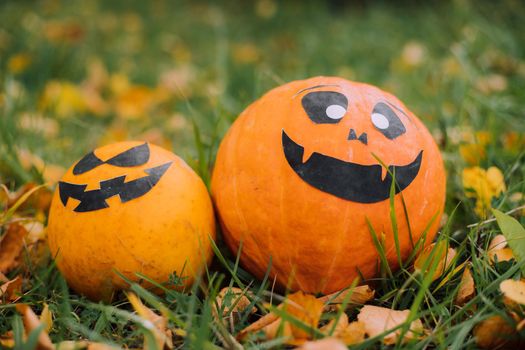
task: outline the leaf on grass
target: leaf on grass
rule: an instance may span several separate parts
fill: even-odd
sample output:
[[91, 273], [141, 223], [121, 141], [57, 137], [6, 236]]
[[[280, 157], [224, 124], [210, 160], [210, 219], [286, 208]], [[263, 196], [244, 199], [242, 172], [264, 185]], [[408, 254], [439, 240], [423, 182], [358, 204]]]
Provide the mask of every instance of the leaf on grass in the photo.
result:
[[23, 322], [26, 335], [29, 335], [31, 332], [40, 327], [43, 326], [43, 328], [40, 333], [38, 337], [37, 348], [39, 350], [54, 350], [55, 348], [50, 339], [48, 334], [45, 329], [45, 325], [43, 325], [41, 321], [28, 305], [23, 304], [19, 304], [15, 306], [17, 310], [22, 316]]
[[423, 273], [429, 273], [430, 271], [434, 271], [432, 279], [434, 281], [443, 275], [451, 264], [456, 254], [455, 249], [451, 248], [446, 241], [439, 241], [439, 242], [431, 244], [423, 249], [415, 260], [414, 263], [414, 268], [416, 272]]
[[[288, 296], [288, 301], [285, 305], [285, 311], [292, 317], [313, 329], [316, 329], [323, 311], [324, 303], [313, 296], [299, 291]], [[291, 324], [292, 335], [297, 339], [307, 339], [312, 338], [313, 334], [293, 324]]]
[[22, 279], [19, 275], [17, 277], [5, 283], [0, 286], [0, 305], [4, 302], [10, 303], [15, 301], [19, 299], [21, 294], [22, 288]]
[[[369, 337], [374, 337], [399, 326], [406, 322], [409, 316], [410, 312], [409, 310], [394, 310], [386, 308], [369, 305], [365, 305], [358, 314], [358, 321], [362, 322]], [[409, 328], [402, 340], [404, 342], [414, 338], [418, 338], [425, 332], [421, 320], [417, 319], [411, 323]], [[402, 327], [388, 334], [383, 338], [383, 342], [388, 345], [396, 343], [402, 331]]]
[[319, 330], [324, 334], [327, 336], [331, 336], [338, 337], [341, 332], [346, 329], [346, 328], [349, 324], [348, 317], [345, 313], [342, 313], [338, 319], [333, 319], [329, 321], [326, 325], [322, 326]]
[[352, 345], [361, 343], [365, 338], [366, 332], [366, 328], [364, 323], [359, 321], [354, 321], [349, 324], [346, 328], [342, 330], [342, 332], [338, 334], [338, 338], [342, 340], [346, 345]]
[[[133, 293], [129, 293], [127, 297], [133, 308], [144, 321], [142, 325], [147, 329], [153, 333], [157, 345], [157, 349], [163, 349], [165, 346], [171, 349], [173, 348], [171, 331], [167, 327], [167, 321], [164, 317], [157, 314], [143, 304], [139, 297], [138, 297]], [[144, 348], [147, 349], [153, 348], [152, 344], [149, 344], [149, 339], [145, 336], [144, 344]]]
[[[506, 239], [508, 244], [512, 250], [519, 263], [525, 260], [525, 229], [517, 220], [510, 216], [496, 209], [492, 209], [492, 211], [502, 232]], [[525, 265], [522, 264], [522, 272], [525, 272]]]
[[[251, 305], [251, 301], [247, 296], [247, 292], [241, 289], [233, 287], [226, 287], [221, 290], [218, 294], [215, 300], [216, 302], [213, 309], [214, 316], [218, 318], [218, 315], [221, 314], [223, 318], [231, 316], [235, 319], [237, 319], [240, 313], [244, 312]], [[257, 310], [253, 305], [249, 313], [255, 313]]]
[[328, 311], [334, 310], [336, 305], [341, 304], [345, 302], [347, 303], [347, 309], [354, 306], [358, 305], [362, 305], [374, 298], [375, 291], [371, 289], [368, 285], [356, 286], [358, 287], [349, 288], [345, 290], [327, 295], [319, 298], [325, 304], [325, 310]]
[[306, 342], [301, 346], [295, 349], [297, 350], [347, 350], [347, 346], [340, 340], [335, 338], [324, 338], [324, 339]]
[[508, 307], [515, 308], [516, 304], [525, 305], [525, 282], [522, 280], [518, 281], [510, 279], [506, 279], [500, 283], [500, 289], [503, 294], [504, 298], [504, 302]]
[[82, 340], [80, 341], [63, 341], [57, 344], [56, 345], [56, 350], [112, 350], [120, 350], [123, 348], [113, 346], [108, 344], [92, 342]]
[[48, 334], [51, 330], [53, 325], [53, 316], [50, 310], [49, 309], [49, 305], [46, 303], [44, 303], [44, 307], [42, 311], [40, 316], [40, 320], [44, 325], [44, 329]]
[[16, 260], [19, 256], [23, 248], [24, 238], [27, 234], [27, 230], [21, 224], [15, 223], [9, 224], [5, 233], [0, 240], [0, 273], [6, 273], [13, 269], [16, 265]]
[[482, 349], [497, 349], [510, 347], [510, 346], [519, 344], [519, 338], [515, 329], [506, 319], [499, 315], [495, 315], [484, 320], [475, 326], [473, 332], [477, 346]]
[[463, 306], [467, 302], [473, 298], [475, 294], [475, 285], [473, 277], [469, 267], [467, 266], [464, 270], [460, 281], [458, 293], [457, 294], [454, 303], [457, 306]]

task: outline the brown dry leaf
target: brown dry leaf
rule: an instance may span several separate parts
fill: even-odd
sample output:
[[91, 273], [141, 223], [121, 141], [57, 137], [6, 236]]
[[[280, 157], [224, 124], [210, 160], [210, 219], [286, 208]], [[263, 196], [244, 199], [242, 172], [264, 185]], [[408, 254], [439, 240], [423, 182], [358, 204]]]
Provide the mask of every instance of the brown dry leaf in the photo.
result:
[[[441, 242], [431, 244], [423, 249], [414, 262], [414, 268], [416, 272], [423, 273], [427, 273], [435, 267], [434, 275], [431, 280], [435, 280], [442, 276], [452, 262], [456, 254], [455, 249], [449, 247], [446, 241], [439, 241]], [[422, 271], [424, 267], [426, 271]]]
[[[408, 310], [392, 310], [387, 308], [368, 305], [365, 305], [357, 316], [358, 320], [364, 324], [366, 332], [370, 337], [373, 337], [399, 326], [407, 321], [410, 311]], [[418, 337], [424, 333], [424, 329], [421, 320], [417, 319], [411, 323], [409, 330], [404, 334], [403, 342]], [[398, 329], [395, 331], [390, 333], [383, 338], [383, 342], [388, 345], [394, 344], [401, 333], [402, 329]]]
[[0, 286], [0, 303], [1, 305], [4, 301], [8, 303], [14, 302], [19, 299], [22, 291], [22, 279], [19, 275], [17, 277], [5, 283]]
[[359, 321], [354, 321], [349, 324], [338, 336], [346, 345], [351, 345], [360, 343], [365, 340], [366, 331], [366, 327], [364, 323]]
[[459, 287], [458, 293], [456, 296], [454, 304], [457, 306], [462, 306], [471, 299], [475, 294], [475, 285], [473, 277], [469, 267], [467, 266], [464, 270], [462, 276]]
[[525, 305], [525, 281], [522, 280], [518, 281], [510, 279], [500, 282], [500, 290], [502, 291], [504, 298], [503, 300], [506, 305], [511, 308], [515, 308], [518, 304]]
[[[30, 307], [24, 304], [19, 304], [15, 306], [17, 310], [22, 316], [23, 322], [26, 335], [30, 334], [34, 330], [42, 325], [42, 323], [36, 314], [32, 311]], [[54, 350], [55, 348], [50, 339], [48, 334], [44, 328], [40, 334], [38, 338], [37, 348], [35, 349], [42, 350]]]
[[[238, 288], [232, 287], [227, 287], [222, 289], [219, 293], [216, 298], [216, 303], [213, 309], [214, 316], [217, 317], [220, 311], [222, 310], [222, 317], [233, 316], [234, 320], [235, 319], [250, 306], [251, 302], [247, 295], [248, 292]], [[257, 311], [257, 310], [253, 305], [249, 313], [253, 313]]]
[[305, 342], [302, 346], [295, 349], [297, 350], [347, 350], [347, 346], [340, 340], [335, 338], [325, 338], [318, 340]]
[[[127, 297], [133, 308], [141, 318], [152, 323], [154, 327], [145, 327], [153, 332], [157, 345], [157, 349], [163, 349], [165, 346], [171, 349], [173, 348], [172, 339], [172, 335], [171, 331], [167, 327], [167, 321], [164, 317], [157, 314], [143, 304], [141, 300], [133, 293], [129, 293]], [[149, 343], [147, 338], [145, 338], [144, 343], [144, 348], [147, 349], [152, 348]]]
[[[279, 320], [278, 316], [272, 312], [270, 312], [253, 323], [241, 330], [237, 336], [237, 339], [240, 340], [244, 339], [249, 333], [257, 332], [257, 331], [261, 330], [265, 327], [266, 327]], [[282, 304], [281, 304], [276, 308], [281, 309], [282, 309]]]
[[344, 290], [339, 292], [333, 293], [319, 298], [319, 300], [326, 304], [325, 309], [326, 311], [330, 311], [334, 309], [334, 305], [341, 304], [347, 301], [347, 308], [358, 305], [362, 305], [374, 298], [375, 291], [371, 289], [369, 285], [363, 285]]
[[56, 345], [56, 350], [77, 350], [81, 349], [90, 350], [118, 350], [122, 349], [122, 348], [109, 345], [109, 344], [91, 342], [82, 340], [83, 341], [63, 341], [57, 344]]
[[48, 304], [44, 303], [44, 307], [41, 313], [40, 318], [40, 322], [44, 324], [44, 329], [48, 334], [51, 330], [53, 325], [53, 316], [49, 308]]
[[500, 235], [496, 235], [490, 242], [488, 250], [490, 251], [495, 250], [499, 250], [507, 247], [507, 242], [505, 236], [502, 234], [498, 234]]
[[509, 248], [506, 248], [502, 249], [489, 251], [489, 255], [490, 261], [493, 264], [497, 262], [509, 261], [513, 259], [515, 259], [514, 255], [511, 249]]
[[[286, 312], [292, 317], [300, 321], [311, 328], [316, 329], [323, 311], [324, 303], [313, 296], [300, 291], [289, 295], [285, 308]], [[291, 330], [295, 339], [306, 339], [314, 335], [292, 324], [291, 325]]]
[[9, 224], [5, 233], [0, 239], [0, 272], [6, 273], [13, 269], [16, 265], [16, 260], [22, 251], [23, 247], [24, 239], [28, 231], [21, 225], [17, 223]]
[[[319, 329], [322, 333], [328, 336], [332, 336], [337, 337], [346, 329], [349, 324], [348, 317], [345, 313], [342, 313], [339, 318], [340, 319], [333, 319], [328, 323]], [[332, 334], [329, 333], [332, 332]], [[333, 328], [333, 333], [332, 331]]]
[[505, 319], [499, 315], [495, 315], [488, 318], [479, 323], [474, 329], [473, 332], [477, 346], [483, 349], [493, 349], [510, 347], [513, 345], [519, 345], [519, 338], [517, 335], [516, 329]]

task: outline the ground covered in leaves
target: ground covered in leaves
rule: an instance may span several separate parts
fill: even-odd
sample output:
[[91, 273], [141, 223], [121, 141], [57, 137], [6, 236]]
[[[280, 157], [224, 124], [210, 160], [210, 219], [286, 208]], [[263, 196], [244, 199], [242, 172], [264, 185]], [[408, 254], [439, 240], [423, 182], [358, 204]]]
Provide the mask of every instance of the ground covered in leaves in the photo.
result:
[[[281, 2], [266, 0], [239, 3], [166, 1], [3, 1], [0, 5], [0, 184], [0, 347], [23, 349], [127, 348], [258, 349], [296, 347], [305, 349], [383, 348], [476, 348], [519, 347], [525, 324], [525, 286], [521, 279], [525, 269], [525, 178], [525, 5], [519, 1], [486, 2], [461, 0], [431, 4], [417, 4], [407, 1], [384, 4], [302, 1]], [[109, 304], [95, 303], [71, 292], [49, 258], [45, 230], [51, 191], [67, 166], [97, 145], [125, 139], [143, 139], [171, 149], [184, 158], [208, 183], [218, 142], [236, 116], [263, 92], [282, 83], [317, 75], [333, 75], [374, 84], [394, 93], [427, 124], [441, 149], [447, 166], [447, 208], [436, 243], [415, 255], [396, 272], [383, 265], [378, 278], [326, 297], [272, 290], [271, 281], [255, 281], [218, 242], [215, 260], [206, 275], [185, 292], [168, 289], [161, 298], [136, 285]], [[173, 275], [171, 288], [181, 282]]]

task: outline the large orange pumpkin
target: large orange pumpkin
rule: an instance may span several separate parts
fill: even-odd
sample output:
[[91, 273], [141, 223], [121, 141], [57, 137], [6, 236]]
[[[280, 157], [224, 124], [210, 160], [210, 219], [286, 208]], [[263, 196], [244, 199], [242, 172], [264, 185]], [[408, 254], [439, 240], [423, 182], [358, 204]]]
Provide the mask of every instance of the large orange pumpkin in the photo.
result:
[[396, 97], [373, 86], [333, 77], [317, 77], [306, 80], [292, 82], [272, 90], [248, 107], [234, 123], [220, 145], [212, 180], [212, 194], [219, 214], [225, 240], [235, 254], [242, 245], [241, 261], [245, 268], [260, 278], [264, 275], [271, 263], [271, 276], [283, 287], [315, 293], [328, 293], [347, 287], [360, 275], [370, 279], [378, 272], [378, 254], [367, 226], [367, 217], [378, 236], [384, 232], [387, 258], [393, 269], [398, 265], [390, 214], [389, 197], [393, 172], [397, 181], [395, 204], [401, 254], [404, 259], [413, 249], [400, 195], [406, 202], [413, 242], [417, 241], [427, 226], [432, 224], [425, 238], [428, 244], [435, 236], [444, 205], [445, 191], [445, 171], [440, 153], [427, 128]]
[[73, 289], [93, 299], [109, 300], [115, 290], [126, 288], [127, 284], [120, 274], [133, 281], [140, 281], [139, 273], [161, 283], [167, 282], [171, 273], [176, 273], [188, 287], [212, 256], [210, 240], [215, 234], [215, 224], [212, 205], [205, 185], [196, 173], [181, 159], [174, 154], [157, 146], [142, 142], [120, 142], [99, 148], [88, 154], [68, 170], [57, 186], [50, 209], [48, 230], [49, 246], [60, 270]]

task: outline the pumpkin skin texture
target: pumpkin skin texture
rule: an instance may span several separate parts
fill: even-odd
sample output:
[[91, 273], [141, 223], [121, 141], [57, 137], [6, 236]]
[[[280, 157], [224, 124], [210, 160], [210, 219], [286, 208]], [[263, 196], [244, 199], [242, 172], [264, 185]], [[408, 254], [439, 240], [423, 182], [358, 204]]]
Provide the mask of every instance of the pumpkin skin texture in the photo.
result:
[[53, 197], [49, 215], [48, 236], [49, 246], [59, 269], [72, 289], [94, 300], [110, 300], [115, 290], [128, 288], [128, 284], [116, 272], [133, 281], [139, 281], [138, 272], [160, 283], [167, 282], [173, 272], [184, 279], [185, 286], [190, 286], [196, 276], [211, 259], [212, 253], [210, 239], [215, 237], [215, 224], [212, 204], [206, 186], [194, 171], [181, 159], [174, 154], [157, 146], [142, 142], [129, 141], [112, 144], [97, 149], [83, 158], [68, 170], [59, 183]]
[[402, 259], [406, 259], [413, 249], [402, 203], [402, 195], [406, 204], [414, 243], [430, 224], [425, 243], [430, 243], [436, 234], [444, 206], [446, 180], [443, 162], [438, 148], [425, 126], [396, 97], [373, 86], [336, 77], [317, 77], [306, 80], [291, 82], [272, 90], [250, 105], [232, 125], [220, 145], [212, 178], [212, 195], [219, 217], [225, 241], [235, 255], [242, 243], [241, 264], [258, 278], [264, 277], [271, 260], [270, 280], [275, 279], [280, 287], [312, 293], [331, 293], [349, 286], [361, 274], [366, 280], [377, 275], [379, 258], [366, 222], [367, 218], [378, 235], [384, 233], [387, 258], [392, 269], [398, 268], [390, 211], [389, 196], [392, 178], [374, 155], [395, 172], [398, 186], [394, 200]]

